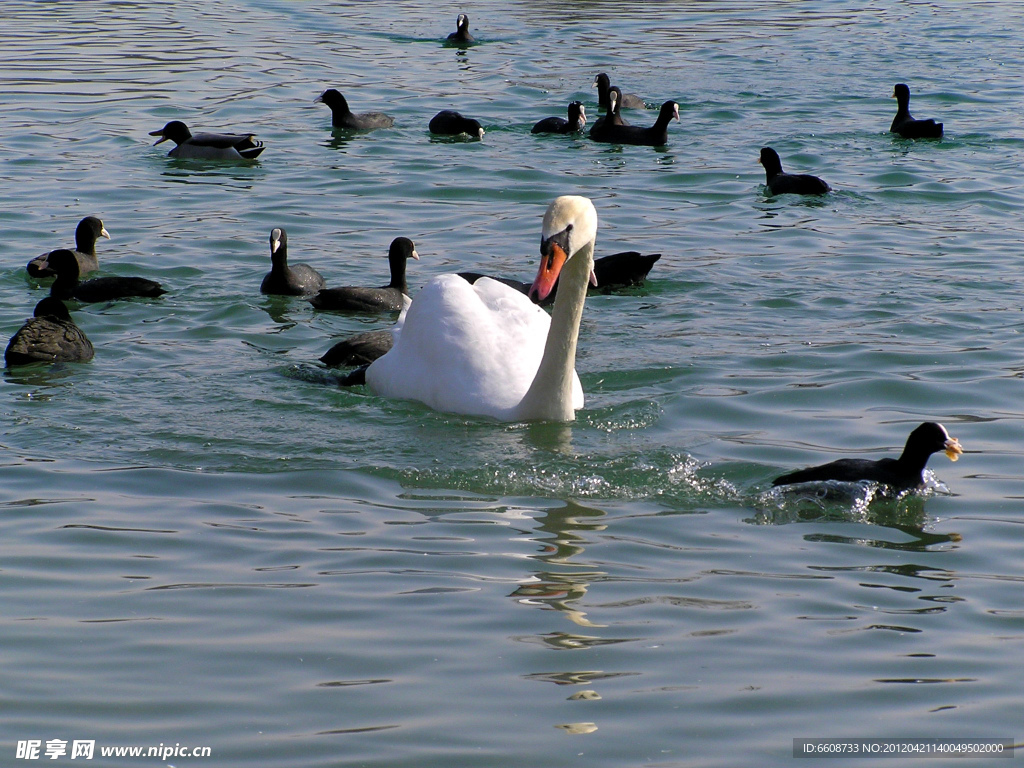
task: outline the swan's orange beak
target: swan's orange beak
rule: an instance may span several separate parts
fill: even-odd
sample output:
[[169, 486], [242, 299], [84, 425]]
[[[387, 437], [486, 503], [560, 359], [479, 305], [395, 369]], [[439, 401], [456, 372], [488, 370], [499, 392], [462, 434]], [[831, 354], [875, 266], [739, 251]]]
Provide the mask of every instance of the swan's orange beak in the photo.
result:
[[544, 244], [541, 260], [537, 275], [528, 293], [529, 298], [536, 302], [542, 301], [548, 297], [553, 289], [563, 266], [568, 256], [560, 244], [551, 239]]
[[558, 243], [549, 240], [548, 248], [542, 256], [537, 275], [528, 295], [535, 301], [539, 302], [547, 298], [553, 289], [567, 257], [566, 253]]

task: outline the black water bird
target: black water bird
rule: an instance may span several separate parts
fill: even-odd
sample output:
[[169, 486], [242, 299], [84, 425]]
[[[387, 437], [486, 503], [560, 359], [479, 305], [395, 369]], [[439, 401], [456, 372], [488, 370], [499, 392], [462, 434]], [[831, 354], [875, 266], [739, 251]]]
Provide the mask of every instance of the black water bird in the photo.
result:
[[661, 253], [649, 254], [644, 254], [634, 251], [627, 251], [596, 258], [594, 264], [594, 273], [599, 291], [642, 285], [654, 265], [661, 257]]
[[890, 128], [890, 132], [899, 134], [904, 138], [912, 139], [923, 138], [941, 138], [943, 131], [943, 124], [931, 119], [914, 119], [909, 111], [910, 91], [906, 84], [900, 83], [895, 85], [892, 97], [897, 99], [898, 109]]
[[480, 139], [484, 136], [484, 129], [477, 120], [465, 117], [460, 113], [454, 110], [442, 110], [431, 119], [428, 125], [428, 129], [432, 134], [454, 136], [465, 134]]
[[447, 36], [446, 41], [451, 44], [471, 44], [477, 42], [469, 31], [469, 16], [461, 12], [457, 17], [457, 30]]
[[[98, 269], [98, 261], [95, 249], [96, 240], [100, 237], [110, 239], [110, 235], [105, 228], [102, 220], [94, 216], [87, 216], [80, 221], [76, 229], [75, 236], [76, 246], [73, 252], [78, 263], [80, 274], [85, 274]], [[49, 252], [37, 257], [28, 263], [26, 268], [29, 275], [35, 278], [47, 278], [52, 277], [56, 274], [48, 265]]]
[[620, 115], [621, 90], [614, 85], [610, 90], [609, 97], [610, 108], [606, 114], [598, 118], [592, 126], [589, 133], [591, 139], [597, 141], [609, 141], [608, 137], [615, 126], [626, 126], [630, 124]]
[[[599, 108], [607, 111], [610, 110], [610, 104], [609, 95], [612, 88], [608, 74], [603, 72], [598, 74], [595, 78], [593, 86], [598, 89], [598, 102]], [[642, 98], [634, 94], [628, 93], [620, 93], [620, 108], [635, 109], [646, 109], [646, 103]]]
[[382, 112], [368, 112], [356, 114], [351, 111], [345, 97], [336, 89], [331, 88], [324, 91], [315, 101], [325, 103], [332, 111], [332, 124], [334, 128], [362, 131], [370, 131], [394, 126], [394, 118]]
[[50, 295], [55, 298], [64, 300], [73, 299], [87, 303], [94, 303], [126, 298], [141, 297], [155, 298], [166, 293], [159, 283], [142, 277], [126, 276], [114, 276], [100, 277], [80, 282], [78, 266], [74, 253], [64, 248], [51, 252], [48, 263], [56, 273], [56, 278], [51, 287]]
[[30, 319], [12, 336], [5, 350], [5, 361], [8, 366], [22, 365], [40, 362], [87, 362], [94, 357], [94, 348], [85, 334], [74, 322], [64, 303], [58, 298], [48, 297], [38, 302]]
[[391, 329], [378, 329], [354, 335], [335, 344], [319, 359], [329, 367], [346, 367], [367, 365], [388, 352], [393, 347], [394, 339]]
[[555, 116], [542, 119], [533, 126], [531, 133], [552, 133], [565, 134], [582, 131], [586, 123], [586, 117], [584, 105], [578, 101], [573, 101], [567, 106], [567, 119]]
[[956, 461], [963, 451], [957, 439], [951, 437], [942, 425], [934, 422], [926, 422], [914, 429], [909, 436], [899, 459], [887, 458], [876, 460], [846, 458], [780, 476], [773, 481], [773, 486], [826, 481], [857, 482], [867, 481], [886, 485], [898, 491], [922, 488], [924, 483], [923, 473], [930, 455], [943, 450], [951, 461]]
[[670, 100], [663, 103], [656, 122], [651, 127], [644, 127], [628, 125], [607, 124], [595, 137], [595, 132], [591, 130], [591, 138], [600, 142], [650, 146], [663, 146], [668, 143], [668, 126], [671, 120], [679, 120], [678, 106], [676, 102]]
[[288, 265], [287, 234], [283, 228], [274, 228], [270, 234], [270, 244], [272, 269], [263, 279], [260, 289], [263, 294], [298, 296], [315, 294], [325, 287], [324, 277], [308, 264]]
[[323, 289], [308, 299], [316, 309], [364, 312], [400, 312], [408, 298], [408, 287], [406, 277], [407, 259], [419, 259], [412, 240], [405, 237], [397, 237], [390, 244], [388, 259], [390, 268], [391, 280], [387, 286], [375, 288], [353, 286]]
[[171, 121], [159, 130], [150, 132], [149, 136], [161, 136], [154, 146], [168, 140], [173, 141], [177, 146], [169, 152], [167, 156], [183, 159], [221, 160], [254, 160], [264, 151], [264, 144], [255, 138], [254, 134], [238, 134], [200, 133], [193, 135], [185, 123], [178, 121]]
[[[594, 260], [594, 276], [596, 284], [590, 287], [598, 292], [607, 293], [620, 289], [642, 285], [654, 264], [661, 258], [661, 254], [644, 254], [634, 251], [627, 251], [600, 257]], [[511, 278], [488, 276], [481, 273], [468, 271], [457, 273], [469, 282], [474, 283], [482, 277], [486, 276], [510, 286], [527, 295], [532, 284]], [[553, 303], [558, 284], [556, 280], [550, 294], [541, 304], [545, 305]]]
[[805, 195], [819, 195], [828, 193], [831, 188], [826, 182], [815, 176], [807, 174], [791, 174], [783, 172], [780, 158], [777, 152], [768, 146], [760, 150], [759, 163], [763, 166], [766, 173], [766, 182], [770, 192], [774, 195], [791, 193]]

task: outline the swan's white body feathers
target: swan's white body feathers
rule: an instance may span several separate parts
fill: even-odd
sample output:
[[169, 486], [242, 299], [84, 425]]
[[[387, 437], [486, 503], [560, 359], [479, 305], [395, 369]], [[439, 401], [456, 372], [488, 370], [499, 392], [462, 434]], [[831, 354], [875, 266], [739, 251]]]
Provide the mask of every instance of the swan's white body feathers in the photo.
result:
[[550, 204], [542, 222], [541, 265], [533, 289], [542, 300], [558, 279], [560, 287], [550, 316], [519, 291], [487, 277], [471, 284], [457, 275], [440, 275], [418, 293], [394, 329], [395, 343], [392, 349], [366, 368], [365, 382], [376, 395], [419, 401], [436, 410], [513, 421], [540, 420], [571, 421], [583, 402], [582, 387], [574, 367], [579, 328], [587, 290], [593, 270], [593, 251], [597, 229], [597, 214], [590, 199], [563, 195]]
[[[366, 372], [366, 381], [372, 391], [386, 396], [419, 401], [438, 411], [490, 417], [506, 420], [514, 417], [514, 412], [536, 377], [550, 326], [550, 316], [520, 292], [488, 277], [471, 284], [453, 273], [434, 278], [416, 296], [394, 327], [395, 345], [390, 352], [373, 363]], [[573, 405], [576, 409], [583, 407], [583, 389], [574, 372]]]

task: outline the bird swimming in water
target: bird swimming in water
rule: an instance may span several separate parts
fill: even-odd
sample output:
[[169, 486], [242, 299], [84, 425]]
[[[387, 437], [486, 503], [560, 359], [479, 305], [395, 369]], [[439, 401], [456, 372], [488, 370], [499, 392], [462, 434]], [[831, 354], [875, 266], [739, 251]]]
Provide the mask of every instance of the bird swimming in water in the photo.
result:
[[171, 121], [159, 130], [150, 132], [149, 136], [161, 136], [154, 146], [168, 140], [173, 141], [177, 146], [169, 152], [168, 156], [181, 159], [224, 160], [254, 160], [265, 150], [263, 143], [255, 139], [255, 134], [235, 134], [201, 133], [193, 135], [185, 123], [178, 121]]
[[59, 249], [50, 253], [49, 262], [51, 267], [56, 273], [56, 279], [51, 286], [50, 295], [58, 299], [67, 300], [72, 298], [85, 303], [94, 303], [134, 297], [147, 297], [154, 298], [166, 293], [159, 283], [145, 278], [132, 276], [109, 276], [95, 278], [79, 283], [79, 273], [77, 261], [73, 252], [65, 249]]
[[[610, 78], [607, 74], [602, 72], [596, 76], [593, 86], [598, 89], [598, 99], [599, 109], [610, 110], [609, 96], [611, 88]], [[620, 89], [619, 102], [620, 108], [635, 109], [646, 109], [646, 102], [640, 97], [631, 93], [622, 93]]]
[[457, 15], [457, 30], [447, 36], [446, 42], [450, 44], [471, 44], [476, 42], [476, 40], [469, 31], [469, 17], [464, 12]]
[[482, 139], [485, 130], [477, 120], [465, 117], [460, 113], [454, 110], [442, 110], [431, 119], [428, 125], [428, 129], [431, 133], [439, 135], [457, 136], [464, 134], [472, 138]]
[[[601, 293], [611, 293], [621, 289], [642, 285], [647, 277], [654, 264], [661, 258], [662, 254], [644, 254], [634, 251], [627, 251], [600, 257], [594, 259], [593, 273], [597, 285], [591, 285], [591, 290]], [[457, 273], [469, 282], [474, 283], [482, 277], [489, 277], [512, 287], [524, 294], [528, 294], [532, 284], [512, 278], [500, 277], [467, 271]], [[548, 297], [541, 301], [542, 305], [552, 304], [557, 294], [558, 281], [556, 281]]]
[[336, 89], [331, 88], [324, 91], [315, 101], [323, 103], [331, 109], [332, 115], [332, 124], [334, 128], [362, 131], [370, 131], [385, 128], [391, 128], [394, 124], [394, 118], [382, 112], [368, 112], [355, 114], [350, 109], [347, 101], [343, 95]]
[[663, 103], [657, 119], [653, 125], [648, 127], [609, 123], [604, 124], [601, 131], [591, 131], [591, 138], [596, 141], [611, 143], [650, 146], [665, 146], [668, 142], [668, 127], [672, 119], [679, 120], [678, 106], [676, 102], [670, 100]]
[[943, 124], [937, 122], [933, 119], [914, 119], [909, 111], [910, 91], [906, 84], [900, 83], [895, 85], [892, 97], [897, 99], [898, 109], [890, 128], [890, 132], [899, 134], [904, 138], [912, 139], [923, 138], [940, 138], [943, 133]]
[[260, 290], [264, 294], [300, 296], [313, 294], [324, 288], [325, 282], [321, 274], [307, 264], [288, 265], [287, 234], [283, 228], [276, 228], [271, 231], [270, 238], [272, 269], [263, 279]]
[[393, 240], [389, 248], [388, 256], [391, 279], [388, 285], [381, 287], [369, 287], [347, 286], [323, 289], [308, 299], [315, 308], [325, 310], [368, 312], [400, 312], [406, 305], [409, 299], [406, 272], [408, 258], [419, 260], [414, 242], [406, 237], [398, 237]]
[[815, 176], [807, 174], [791, 174], [783, 172], [781, 161], [777, 152], [769, 146], [761, 149], [758, 162], [765, 168], [768, 189], [773, 195], [784, 194], [819, 195], [828, 193], [831, 188], [826, 182]]
[[503, 421], [571, 421], [583, 402], [583, 391], [575, 369], [577, 341], [587, 288], [592, 277], [594, 244], [599, 220], [591, 200], [577, 196], [557, 197], [544, 215], [541, 238], [541, 264], [530, 292], [542, 301], [558, 279], [560, 286], [551, 316], [516, 290], [486, 277], [472, 285], [454, 273], [439, 275], [418, 292], [394, 330], [394, 348], [368, 366], [363, 377], [370, 390], [380, 396], [418, 401], [440, 412], [491, 417]]
[[393, 331], [389, 328], [368, 331], [353, 335], [336, 343], [319, 359], [328, 367], [362, 366], [367, 365], [387, 353], [393, 346]]
[[592, 140], [605, 142], [610, 141], [609, 137], [614, 126], [629, 126], [629, 123], [620, 115], [621, 90], [613, 85], [609, 93], [609, 102], [610, 106], [608, 112], [597, 119], [592, 126], [589, 132], [589, 136]]
[[567, 119], [555, 116], [542, 119], [533, 126], [531, 133], [552, 133], [565, 134], [582, 131], [586, 124], [586, 115], [584, 105], [578, 101], [572, 101], [567, 108]]
[[[95, 244], [99, 237], [110, 239], [110, 235], [105, 228], [102, 220], [95, 216], [87, 216], [81, 220], [77, 226], [75, 236], [76, 246], [73, 252], [79, 265], [79, 272], [83, 275], [98, 269], [98, 261], [95, 249]], [[49, 253], [44, 253], [28, 263], [26, 268], [30, 276], [36, 278], [47, 278], [52, 277], [56, 274], [48, 265]]]
[[942, 425], [934, 422], [925, 422], [912, 431], [899, 458], [886, 458], [875, 460], [846, 458], [783, 475], [773, 480], [773, 487], [803, 483], [829, 481], [856, 482], [868, 481], [886, 485], [897, 491], [923, 488], [924, 484], [923, 472], [930, 456], [942, 450], [951, 461], [956, 461], [963, 452], [958, 440], [950, 436]]
[[59, 362], [88, 362], [94, 355], [93, 345], [82, 330], [75, 324], [63, 302], [58, 298], [48, 297], [37, 303], [32, 317], [11, 337], [5, 352], [5, 361], [8, 366], [22, 365], [40, 362], [52, 363]]

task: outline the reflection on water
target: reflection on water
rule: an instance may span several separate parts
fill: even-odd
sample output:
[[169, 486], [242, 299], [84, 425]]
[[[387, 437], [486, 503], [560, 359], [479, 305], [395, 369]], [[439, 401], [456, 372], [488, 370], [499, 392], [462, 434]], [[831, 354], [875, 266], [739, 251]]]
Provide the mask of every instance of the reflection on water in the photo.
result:
[[[535, 539], [541, 547], [541, 553], [532, 556], [549, 566], [558, 566], [557, 569], [538, 570], [510, 596], [527, 605], [541, 605], [561, 612], [572, 622], [583, 627], [604, 626], [591, 623], [586, 617], [586, 612], [574, 606], [585, 598], [590, 583], [608, 574], [595, 570], [588, 564], [571, 562], [575, 558], [582, 555], [589, 540], [584, 534], [604, 530], [606, 525], [595, 520], [606, 517], [606, 512], [569, 502], [562, 508], [548, 510], [536, 520], [540, 523]], [[580, 643], [579, 638], [573, 638], [568, 644]]]
[[916, 526], [898, 525], [888, 521], [885, 526], [901, 532], [910, 537], [909, 541], [891, 541], [881, 537], [888, 531], [882, 529], [879, 536], [868, 537], [864, 536], [854, 537], [837, 534], [815, 533], [805, 537], [809, 541], [843, 543], [882, 549], [913, 552], [944, 551], [949, 544], [952, 549], [963, 539], [958, 533], [952, 533], [939, 535], [927, 532]]

